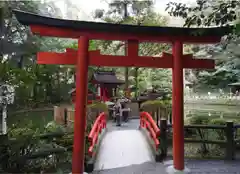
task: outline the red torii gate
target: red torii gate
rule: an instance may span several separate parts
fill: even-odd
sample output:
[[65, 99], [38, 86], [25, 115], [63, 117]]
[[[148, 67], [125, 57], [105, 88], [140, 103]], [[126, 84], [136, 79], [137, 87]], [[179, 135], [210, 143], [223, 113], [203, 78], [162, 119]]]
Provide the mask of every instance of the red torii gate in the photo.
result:
[[[108, 66], [138, 67], [161, 68], [172, 68], [172, 88], [173, 102], [172, 106], [173, 120], [173, 154], [174, 168], [180, 171], [184, 171], [184, 116], [183, 111], [184, 107], [183, 96], [183, 68], [214, 68], [214, 60], [194, 59], [191, 54], [183, 55], [183, 43], [216, 43], [220, 41], [222, 36], [232, 31], [231, 27], [213, 28], [188, 28], [166, 27], [149, 27], [101, 23], [78, 21], [66, 20], [50, 18], [16, 10], [14, 10], [18, 21], [24, 25], [29, 25], [31, 29], [32, 33], [44, 36], [70, 38], [78, 39], [78, 50], [66, 49], [66, 53], [61, 53], [39, 52], [37, 56], [37, 64], [67, 64], [76, 65], [76, 95], [74, 129], [74, 142], [72, 168], [72, 173], [78, 173], [82, 174], [84, 170], [84, 153], [86, 118], [87, 78], [88, 66]], [[124, 41], [128, 41], [128, 49], [127, 56], [121, 56], [101, 55], [99, 51], [88, 51], [89, 39], [119, 40]], [[160, 58], [143, 56], [138, 56], [138, 42], [170, 42], [173, 46], [173, 54], [165, 53]], [[199, 31], [202, 35], [197, 35]]]

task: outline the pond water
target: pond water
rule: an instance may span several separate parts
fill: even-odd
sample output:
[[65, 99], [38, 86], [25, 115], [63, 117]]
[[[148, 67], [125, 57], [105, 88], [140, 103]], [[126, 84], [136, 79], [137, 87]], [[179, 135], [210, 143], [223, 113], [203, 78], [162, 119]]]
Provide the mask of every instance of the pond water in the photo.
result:
[[199, 104], [193, 103], [195, 104], [191, 104], [187, 103], [189, 104], [185, 104], [185, 117], [189, 117], [195, 115], [206, 115], [212, 118], [223, 118], [227, 120], [236, 119], [240, 119], [240, 106], [235, 105], [217, 105], [203, 104]]

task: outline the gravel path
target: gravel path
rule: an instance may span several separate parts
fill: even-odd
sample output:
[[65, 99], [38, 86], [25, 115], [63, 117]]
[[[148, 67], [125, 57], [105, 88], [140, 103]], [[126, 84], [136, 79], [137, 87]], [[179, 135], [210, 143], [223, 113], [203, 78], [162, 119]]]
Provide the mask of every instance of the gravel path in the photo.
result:
[[[191, 170], [189, 174], [240, 174], [240, 161], [224, 162], [226, 161], [203, 160], [205, 161], [197, 160], [186, 160], [185, 164], [186, 164], [187, 168]], [[118, 168], [106, 170], [98, 171], [94, 171], [93, 174], [167, 174], [166, 169], [169, 165], [167, 164], [149, 162], [147, 163], [140, 164], [138, 165], [134, 165]]]
[[194, 174], [240, 174], [240, 160], [236, 160], [234, 161], [228, 162], [221, 160], [186, 160], [186, 165], [190, 170], [191, 172], [189, 173]]

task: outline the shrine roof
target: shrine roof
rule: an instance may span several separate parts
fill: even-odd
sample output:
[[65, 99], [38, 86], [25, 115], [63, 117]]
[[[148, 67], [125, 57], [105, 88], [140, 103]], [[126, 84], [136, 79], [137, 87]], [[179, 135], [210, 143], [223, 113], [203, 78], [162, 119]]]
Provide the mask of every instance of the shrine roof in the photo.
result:
[[81, 21], [61, 19], [53, 18], [39, 15], [18, 10], [14, 10], [17, 19], [21, 24], [26, 25], [30, 25], [50, 27], [61, 29], [67, 29], [77, 31], [88, 32], [105, 33], [112, 34], [131, 35], [142, 35], [147, 37], [151, 36], [151, 37], [155, 36], [160, 37], [190, 37], [194, 36], [207, 37], [220, 37], [228, 34], [232, 31], [233, 27], [220, 27], [198, 28], [193, 28], [173, 27], [169, 27], [147, 26], [141, 26], [125, 24], [114, 24], [99, 22], [95, 22]]
[[93, 76], [93, 81], [94, 79], [97, 83], [112, 84], [116, 84], [120, 85], [126, 83], [122, 80], [118, 79], [115, 72], [111, 71], [97, 71], [99, 72], [95, 72]]

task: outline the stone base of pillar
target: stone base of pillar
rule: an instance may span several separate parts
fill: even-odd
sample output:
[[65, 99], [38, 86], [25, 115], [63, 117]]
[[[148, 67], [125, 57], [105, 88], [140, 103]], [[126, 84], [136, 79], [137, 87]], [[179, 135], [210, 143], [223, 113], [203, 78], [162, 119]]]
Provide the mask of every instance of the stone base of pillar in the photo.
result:
[[168, 161], [164, 161], [163, 163], [166, 168], [166, 172], [169, 174], [188, 174], [190, 171], [191, 170], [185, 167], [183, 171], [176, 170], [173, 165], [173, 160], [166, 160]]
[[169, 174], [186, 174], [190, 173], [190, 169], [189, 169], [185, 167], [183, 171], [182, 171], [175, 169], [173, 165], [171, 165], [166, 168], [166, 172]]

